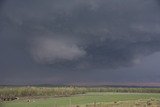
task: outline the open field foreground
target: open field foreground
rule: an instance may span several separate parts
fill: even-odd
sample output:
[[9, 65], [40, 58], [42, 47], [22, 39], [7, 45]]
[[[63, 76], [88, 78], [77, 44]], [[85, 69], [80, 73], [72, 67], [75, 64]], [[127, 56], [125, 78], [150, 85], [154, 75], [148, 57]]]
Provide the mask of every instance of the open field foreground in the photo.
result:
[[1, 107], [160, 107], [160, 93], [121, 93], [103, 92], [87, 92], [89, 93], [78, 95], [76, 95], [68, 97], [49, 98], [42, 98], [38, 99], [30, 98], [25, 98], [13, 101], [11, 101], [1, 102]]

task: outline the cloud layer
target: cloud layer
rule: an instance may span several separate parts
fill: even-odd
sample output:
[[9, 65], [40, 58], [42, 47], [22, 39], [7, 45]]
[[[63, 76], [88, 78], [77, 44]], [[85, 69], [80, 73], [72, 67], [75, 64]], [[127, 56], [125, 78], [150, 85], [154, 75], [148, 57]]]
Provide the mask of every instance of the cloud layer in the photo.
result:
[[[160, 12], [160, 5], [158, 0], [123, 0], [119, 1], [115, 0], [66, 0], [44, 0], [13, 0], [15, 1], [8, 0], [0, 2], [0, 47], [1, 51], [0, 56], [1, 59], [0, 64], [2, 70], [7, 71], [4, 65], [7, 66], [6, 62], [10, 62], [9, 66], [13, 66], [14, 60], [16, 63], [14, 70], [21, 69], [18, 65], [21, 64], [27, 68], [31, 66], [31, 70], [40, 69], [42, 66], [49, 71], [57, 72], [58, 71], [65, 71], [69, 72], [74, 71], [84, 71], [90, 72], [96, 70], [95, 73], [100, 70], [119, 69], [123, 67], [130, 67], [136, 64], [139, 64], [142, 58], [160, 51]], [[51, 68], [47, 69], [49, 65]]]

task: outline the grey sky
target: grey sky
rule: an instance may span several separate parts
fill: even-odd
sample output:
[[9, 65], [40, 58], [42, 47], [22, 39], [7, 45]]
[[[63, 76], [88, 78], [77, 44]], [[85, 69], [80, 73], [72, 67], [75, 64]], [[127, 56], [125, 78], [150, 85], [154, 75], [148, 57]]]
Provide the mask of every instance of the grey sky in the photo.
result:
[[158, 64], [160, 61], [160, 4], [159, 0], [66, 0], [13, 0], [2, 0], [0, 3], [0, 84], [32, 84], [49, 83], [53, 84], [84, 83], [127, 82], [160, 82], [159, 76], [160, 76], [159, 68]]

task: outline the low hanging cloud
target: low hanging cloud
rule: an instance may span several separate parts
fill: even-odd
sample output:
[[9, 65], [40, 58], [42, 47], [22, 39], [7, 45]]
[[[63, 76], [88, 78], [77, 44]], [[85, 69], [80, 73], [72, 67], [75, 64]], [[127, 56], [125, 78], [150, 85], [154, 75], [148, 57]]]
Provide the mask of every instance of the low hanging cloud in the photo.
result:
[[38, 37], [34, 39], [31, 44], [32, 44], [31, 47], [31, 54], [32, 54], [34, 59], [39, 63], [45, 63], [52, 64], [60, 62], [72, 61], [77, 60], [82, 57], [85, 56], [86, 52], [81, 48], [74, 43], [69, 42], [71, 41], [63, 40], [51, 37]]

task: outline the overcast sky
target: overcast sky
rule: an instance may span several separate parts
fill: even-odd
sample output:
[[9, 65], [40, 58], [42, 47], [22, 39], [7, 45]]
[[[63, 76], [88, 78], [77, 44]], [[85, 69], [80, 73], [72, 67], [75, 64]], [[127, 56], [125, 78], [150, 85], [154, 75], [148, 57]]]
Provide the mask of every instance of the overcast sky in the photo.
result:
[[130, 82], [139, 83], [137, 82], [146, 83], [160, 83], [160, 5], [160, 0], [0, 0], [0, 84], [106, 84], [111, 82], [118, 83], [125, 83]]

